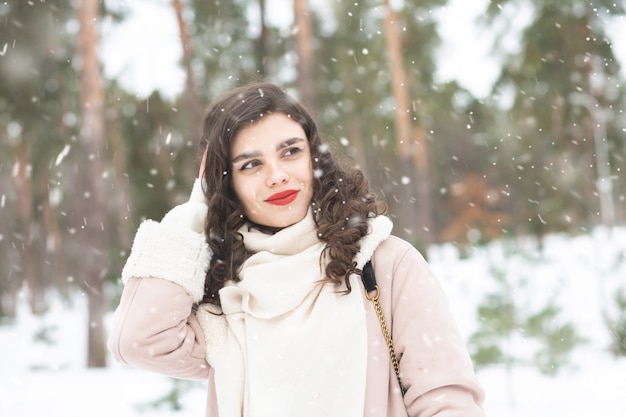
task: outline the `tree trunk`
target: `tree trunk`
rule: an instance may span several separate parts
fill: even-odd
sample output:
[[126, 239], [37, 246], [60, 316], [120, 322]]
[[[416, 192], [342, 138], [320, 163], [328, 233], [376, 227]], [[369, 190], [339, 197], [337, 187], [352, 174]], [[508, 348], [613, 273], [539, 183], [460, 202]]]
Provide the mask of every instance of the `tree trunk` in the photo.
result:
[[[112, 152], [112, 159], [115, 182], [115, 194], [116, 204], [115, 202], [118, 230], [118, 240], [122, 248], [129, 248], [132, 243], [133, 234], [131, 213], [129, 204], [130, 200], [130, 188], [127, 174], [126, 153], [122, 136], [120, 132], [119, 122], [115, 122], [109, 126], [107, 134], [109, 138]], [[120, 119], [117, 114], [114, 118], [116, 121]]]
[[363, 136], [361, 133], [360, 125], [356, 117], [351, 117], [348, 122], [348, 129], [352, 153], [351, 157], [354, 162], [359, 168], [362, 171], [369, 177], [369, 172], [372, 172], [369, 168], [367, 163], [363, 140]]
[[183, 55], [183, 63], [186, 75], [185, 92], [185, 97], [189, 111], [192, 116], [191, 121], [194, 142], [197, 142], [201, 136], [202, 130], [202, 108], [197, 93], [195, 80], [193, 74], [191, 62], [193, 57], [193, 49], [187, 26], [183, 18], [183, 14], [182, 5], [180, 0], [172, 0], [172, 4], [175, 11], [178, 24], [182, 51]]
[[416, 126], [414, 129], [414, 148], [413, 159], [417, 177], [416, 183], [417, 193], [417, 223], [419, 226], [418, 233], [424, 250], [428, 244], [432, 243], [433, 224], [432, 205], [430, 187], [431, 182], [428, 158], [428, 151], [425, 132], [423, 126]]
[[317, 114], [316, 102], [314, 72], [313, 38], [312, 29], [311, 16], [307, 0], [294, 0], [294, 21], [296, 36], [296, 48], [298, 57], [297, 72], [297, 88], [302, 101], [313, 114]]
[[107, 304], [104, 291], [104, 283], [107, 273], [107, 238], [109, 225], [107, 221], [107, 203], [104, 191], [104, 136], [103, 89], [99, 62], [97, 52], [98, 39], [97, 24], [99, 17], [99, 0], [82, 0], [77, 10], [80, 27], [78, 37], [78, 53], [81, 64], [79, 71], [79, 91], [81, 107], [81, 119], [80, 142], [83, 154], [81, 164], [84, 174], [81, 207], [77, 207], [77, 212], [82, 214], [82, 224], [78, 237], [84, 244], [85, 251], [82, 261], [83, 282], [87, 288], [88, 306], [88, 367], [106, 367], [106, 355], [103, 319]]
[[39, 260], [36, 242], [37, 242], [33, 235], [35, 225], [33, 207], [33, 191], [32, 179], [29, 170], [29, 159], [27, 146], [23, 138], [17, 146], [17, 168], [15, 174], [16, 188], [20, 210], [19, 221], [22, 238], [21, 256], [21, 269], [23, 280], [26, 284], [28, 289], [28, 299], [31, 312], [36, 315], [42, 314], [46, 311], [45, 292], [45, 287], [41, 282], [37, 267]]
[[44, 173], [40, 172], [38, 175], [38, 194], [40, 199], [41, 233], [39, 248], [41, 255], [40, 268], [39, 273], [43, 282], [45, 279], [45, 288], [53, 287], [61, 291], [64, 295], [68, 295], [68, 281], [59, 270], [59, 260], [62, 259], [61, 246], [61, 238], [62, 234], [56, 217], [57, 211], [50, 199], [50, 180], [49, 171]]
[[256, 55], [256, 63], [257, 71], [261, 79], [265, 78], [267, 73], [266, 66], [267, 44], [267, 28], [265, 16], [265, 8], [266, 0], [259, 0], [260, 26], [261, 26], [259, 36], [257, 40]]
[[[17, 237], [15, 231], [15, 226], [13, 221], [0, 221], [0, 277], [0, 317], [15, 319], [17, 312], [18, 295], [23, 287], [23, 281], [20, 273], [16, 270], [16, 266], [20, 264], [20, 259], [21, 255], [18, 250], [19, 246], [16, 244]], [[20, 219], [20, 208], [18, 204], [14, 204], [14, 200], [9, 198], [3, 193], [11, 188], [10, 181], [16, 181], [15, 175], [11, 176], [7, 175], [0, 178], [0, 187], [3, 191], [0, 195], [0, 218], [7, 219]], [[18, 225], [21, 225], [21, 220], [18, 220]], [[13, 188], [16, 188], [14, 183]]]
[[[412, 108], [408, 92], [409, 88], [402, 58], [402, 41], [396, 14], [390, 4], [389, 0], [385, 0], [384, 3], [387, 13], [384, 23], [386, 44], [388, 52], [388, 60], [391, 77], [391, 83], [395, 104], [396, 147], [399, 159], [398, 188], [401, 192], [399, 197], [400, 203], [399, 217], [405, 237], [414, 242], [416, 235], [421, 245], [427, 245], [430, 240], [429, 233], [431, 227], [430, 204], [428, 178], [427, 151], [425, 141], [414, 135], [420, 131], [413, 129], [411, 120]], [[418, 190], [416, 197], [414, 190]]]

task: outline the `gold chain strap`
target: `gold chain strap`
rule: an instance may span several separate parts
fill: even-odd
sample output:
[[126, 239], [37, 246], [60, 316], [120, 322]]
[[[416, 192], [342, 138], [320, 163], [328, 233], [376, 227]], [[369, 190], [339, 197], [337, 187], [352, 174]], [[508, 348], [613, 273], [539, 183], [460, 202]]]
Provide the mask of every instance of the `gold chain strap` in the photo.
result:
[[379, 297], [380, 293], [377, 284], [374, 288], [375, 292], [375, 295], [370, 297], [368, 293], [365, 294], [366, 298], [373, 303], [378, 320], [379, 320], [382, 332], [388, 347], [390, 356], [396, 375], [402, 394], [403, 396], [406, 391], [401, 381], [399, 368], [399, 364], [390, 333], [379, 302]]

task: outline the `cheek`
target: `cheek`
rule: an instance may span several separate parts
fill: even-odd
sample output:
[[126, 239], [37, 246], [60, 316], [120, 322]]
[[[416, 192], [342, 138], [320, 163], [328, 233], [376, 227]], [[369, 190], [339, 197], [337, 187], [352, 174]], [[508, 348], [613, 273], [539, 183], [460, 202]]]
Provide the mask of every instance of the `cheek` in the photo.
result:
[[305, 178], [311, 187], [314, 180], [314, 169], [313, 164], [310, 160], [309, 163], [306, 169], [305, 174]]
[[233, 188], [240, 202], [245, 206], [249, 205], [254, 203], [257, 192], [257, 188], [255, 179], [255, 175], [251, 177], [245, 177], [236, 179], [233, 183]]
[[245, 197], [244, 193], [245, 189], [245, 185], [241, 180], [237, 178], [233, 178], [231, 182], [232, 189], [239, 200], [242, 203]]

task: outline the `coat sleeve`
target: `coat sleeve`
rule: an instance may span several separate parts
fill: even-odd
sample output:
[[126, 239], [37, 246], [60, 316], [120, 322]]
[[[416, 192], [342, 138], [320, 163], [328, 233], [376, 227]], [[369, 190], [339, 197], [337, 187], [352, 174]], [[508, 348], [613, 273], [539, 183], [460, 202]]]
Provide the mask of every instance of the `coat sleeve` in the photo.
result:
[[119, 362], [176, 378], [195, 379], [206, 379], [209, 374], [209, 366], [206, 360], [205, 345], [203, 334], [195, 314], [192, 296], [180, 285], [165, 279], [132, 277], [128, 280], [123, 291], [120, 303], [114, 314], [108, 346]]
[[119, 305], [114, 315], [108, 346], [120, 362], [174, 377], [194, 379], [208, 378], [209, 368], [206, 361], [205, 340], [193, 306], [203, 298], [205, 275], [212, 255], [204, 236], [204, 221], [207, 211], [200, 180], [196, 179], [189, 201], [174, 208], [167, 213], [161, 222], [146, 220], [140, 226], [136, 234], [131, 251], [122, 272], [122, 281], [125, 285]]
[[395, 348], [399, 357], [401, 379], [406, 391], [404, 402], [409, 416], [466, 417], [481, 417], [485, 415], [482, 405], [484, 400], [484, 392], [475, 375], [472, 362], [462, 337], [457, 327], [446, 296], [440, 284], [419, 252], [404, 241], [405, 250], [396, 251], [397, 256], [391, 274], [391, 301], [392, 335]]

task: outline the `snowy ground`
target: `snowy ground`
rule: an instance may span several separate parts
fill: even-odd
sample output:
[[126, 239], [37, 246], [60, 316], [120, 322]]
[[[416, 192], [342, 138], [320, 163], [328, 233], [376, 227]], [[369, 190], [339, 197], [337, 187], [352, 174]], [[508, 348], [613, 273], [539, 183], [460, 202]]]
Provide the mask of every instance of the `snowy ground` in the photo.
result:
[[[485, 369], [478, 374], [487, 392], [487, 412], [490, 417], [576, 417], [595, 415], [606, 417], [626, 417], [626, 358], [617, 360], [607, 354], [608, 336], [600, 320], [600, 305], [607, 302], [602, 291], [626, 284], [626, 229], [618, 229], [609, 234], [606, 230], [597, 230], [592, 234], [574, 238], [551, 236], [546, 240], [544, 252], [539, 252], [530, 244], [509, 248], [509, 255], [499, 246], [472, 250], [470, 257], [460, 260], [451, 245], [434, 248], [430, 254], [430, 263], [445, 287], [455, 314], [464, 333], [469, 336], [476, 324], [475, 309], [484, 294], [492, 289], [493, 282], [489, 277], [489, 269], [495, 267], [520, 280], [527, 279], [528, 285], [518, 296], [539, 303], [552, 295], [564, 309], [563, 314], [589, 342], [578, 348], [572, 357], [571, 366], [554, 377], [547, 377], [532, 369], [514, 369], [512, 376], [497, 368]], [[117, 365], [111, 358], [109, 368], [98, 370], [84, 369], [86, 331], [85, 300], [77, 295], [71, 307], [55, 301], [46, 317], [33, 318], [24, 304], [20, 308], [17, 324], [0, 324], [0, 417], [27, 417], [44, 416], [81, 417], [204, 416], [204, 384], [197, 383], [187, 386], [181, 400], [182, 409], [176, 412], [165, 406], [155, 407], [150, 404], [171, 391], [173, 380], [142, 371]]]

